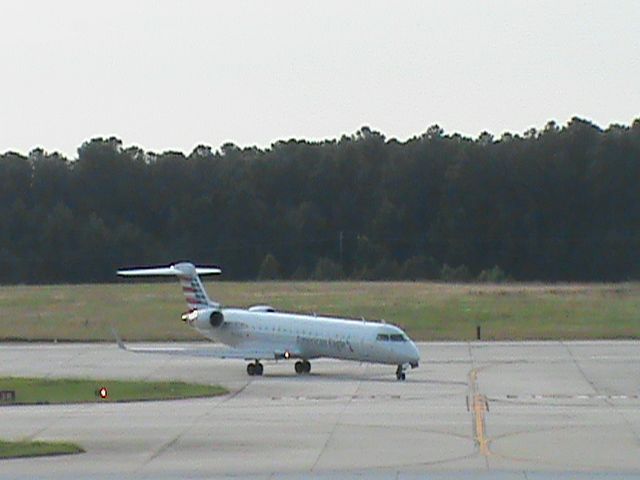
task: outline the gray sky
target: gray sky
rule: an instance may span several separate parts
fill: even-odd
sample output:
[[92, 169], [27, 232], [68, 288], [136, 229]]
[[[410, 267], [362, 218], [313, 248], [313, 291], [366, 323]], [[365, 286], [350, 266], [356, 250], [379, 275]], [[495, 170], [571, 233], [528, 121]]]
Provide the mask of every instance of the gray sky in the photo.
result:
[[156, 151], [175, 149], [190, 152], [198, 143], [217, 147], [229, 140], [240, 145], [269, 146], [273, 140], [293, 138], [319, 139], [351, 134], [364, 124], [400, 140], [424, 132], [428, 126], [438, 122], [448, 133], [457, 132], [476, 137], [483, 129], [498, 135], [504, 131], [521, 132], [553, 119], [563, 124], [575, 114], [605, 126], [615, 122], [628, 124], [640, 115], [640, 1], [531, 0], [378, 2], [374, 1], [107, 1], [48, 1], [1, 1], [0, 6], [0, 152], [13, 149], [25, 153], [38, 146], [74, 157], [79, 144], [95, 136], [118, 136], [126, 144]]

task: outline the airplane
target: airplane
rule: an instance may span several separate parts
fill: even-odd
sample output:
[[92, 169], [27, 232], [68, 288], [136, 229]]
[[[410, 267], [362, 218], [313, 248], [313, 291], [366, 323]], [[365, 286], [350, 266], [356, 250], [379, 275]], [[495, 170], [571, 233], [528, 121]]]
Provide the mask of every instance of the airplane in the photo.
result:
[[420, 354], [415, 344], [399, 327], [384, 323], [325, 316], [309, 315], [277, 311], [268, 305], [257, 305], [246, 309], [225, 307], [209, 298], [198, 275], [222, 274], [221, 269], [212, 267], [197, 267], [187, 261], [162, 267], [150, 267], [118, 270], [117, 274], [124, 277], [157, 276], [178, 276], [189, 310], [181, 315], [181, 320], [208, 339], [227, 345], [221, 349], [170, 348], [128, 348], [114, 331], [118, 345], [122, 349], [142, 353], [160, 353], [242, 359], [249, 361], [246, 370], [249, 376], [262, 376], [264, 369], [262, 360], [283, 360], [296, 359], [294, 371], [299, 375], [311, 373], [311, 359], [330, 358], [363, 362], [396, 365], [396, 378], [403, 382], [406, 378], [405, 369], [419, 367]]

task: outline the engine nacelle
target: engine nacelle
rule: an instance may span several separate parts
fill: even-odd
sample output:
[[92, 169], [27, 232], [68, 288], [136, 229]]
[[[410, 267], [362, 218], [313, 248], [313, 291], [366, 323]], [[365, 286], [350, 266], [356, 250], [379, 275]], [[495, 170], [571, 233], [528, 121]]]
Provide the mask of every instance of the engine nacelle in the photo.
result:
[[181, 318], [190, 325], [199, 329], [214, 328], [220, 327], [224, 321], [224, 316], [222, 312], [218, 310], [210, 308], [192, 310], [183, 314]]
[[220, 326], [221, 326], [224, 321], [224, 316], [222, 312], [217, 310], [213, 310], [208, 316], [208, 322], [210, 326], [216, 328]]

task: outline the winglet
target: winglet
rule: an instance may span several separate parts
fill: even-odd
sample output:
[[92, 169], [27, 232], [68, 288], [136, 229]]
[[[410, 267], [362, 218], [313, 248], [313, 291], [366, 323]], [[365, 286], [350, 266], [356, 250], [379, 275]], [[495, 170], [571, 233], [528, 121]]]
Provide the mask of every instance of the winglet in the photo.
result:
[[118, 347], [123, 350], [128, 350], [126, 346], [121, 338], [113, 325], [111, 325], [111, 329], [112, 333], [114, 336]]

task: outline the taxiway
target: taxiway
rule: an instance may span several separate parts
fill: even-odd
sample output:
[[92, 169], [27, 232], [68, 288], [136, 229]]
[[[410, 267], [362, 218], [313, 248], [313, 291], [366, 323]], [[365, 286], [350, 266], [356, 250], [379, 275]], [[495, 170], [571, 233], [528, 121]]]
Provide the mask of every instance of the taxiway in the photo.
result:
[[242, 361], [145, 355], [124, 352], [109, 344], [0, 344], [0, 375], [28, 376], [169, 379], [221, 384], [232, 390], [229, 395], [209, 399], [111, 404], [0, 406], [0, 439], [72, 440], [83, 446], [88, 453], [72, 456], [0, 461], [0, 478], [207, 478], [218, 476], [261, 478], [487, 478], [510, 479], [573, 478], [640, 478], [640, 341], [599, 342], [451, 343], [421, 343], [421, 368], [407, 372], [407, 382], [396, 382], [393, 367], [324, 360], [314, 361], [311, 375], [296, 376], [292, 362], [266, 363], [264, 377], [248, 377]]

